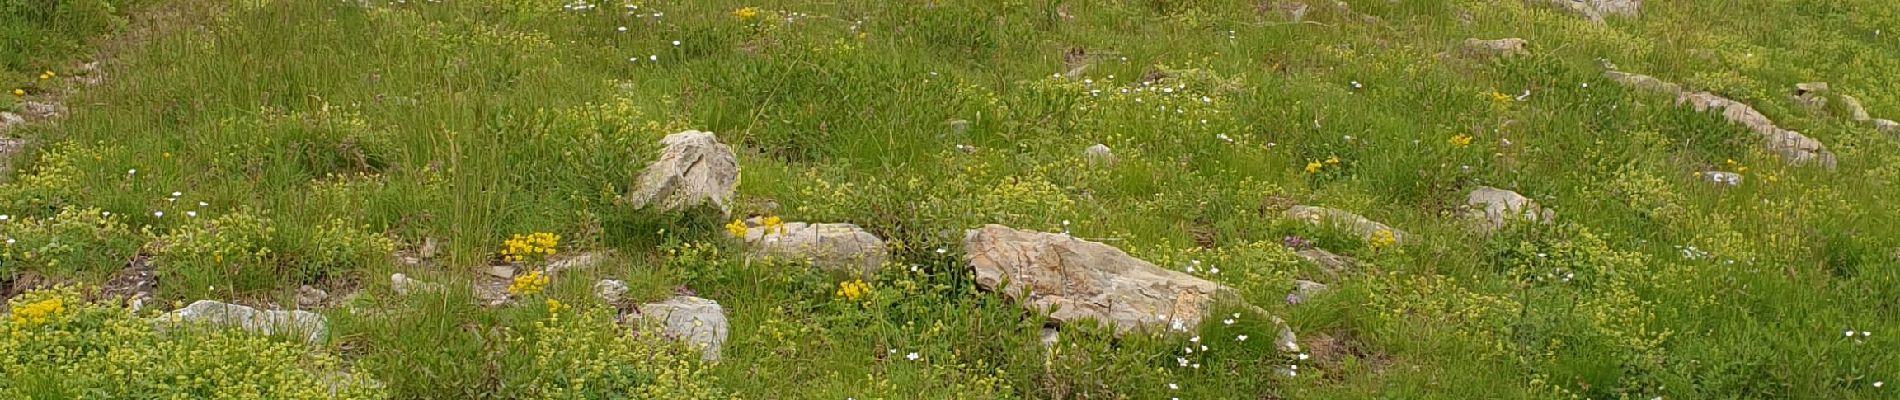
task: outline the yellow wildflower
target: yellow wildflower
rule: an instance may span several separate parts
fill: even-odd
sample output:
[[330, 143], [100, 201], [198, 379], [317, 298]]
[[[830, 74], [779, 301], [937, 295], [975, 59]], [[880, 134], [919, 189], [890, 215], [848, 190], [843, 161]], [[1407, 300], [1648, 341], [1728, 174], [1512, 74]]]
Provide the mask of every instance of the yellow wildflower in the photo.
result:
[[1448, 143], [1455, 147], [1462, 148], [1468, 146], [1472, 143], [1473, 139], [1471, 136], [1464, 134], [1458, 134], [1448, 138]]
[[65, 312], [63, 298], [54, 297], [45, 300], [25, 305], [13, 311], [11, 318], [12, 324], [29, 327], [46, 323], [51, 318]]
[[39, 79], [44, 80], [49, 80], [55, 77], [57, 75], [53, 72], [49, 70], [39, 75]]
[[1485, 94], [1488, 99], [1495, 104], [1502, 106], [1507, 105], [1512, 102], [1513, 98], [1512, 96], [1493, 90]]
[[539, 232], [528, 235], [517, 234], [504, 242], [500, 254], [503, 260], [509, 262], [521, 262], [532, 257], [543, 257], [555, 255], [561, 236], [543, 232]]
[[1396, 235], [1391, 230], [1381, 229], [1380, 231], [1374, 232], [1368, 240], [1371, 247], [1376, 249], [1390, 246], [1396, 243]]
[[1321, 162], [1317, 161], [1311, 161], [1307, 163], [1304, 169], [1305, 173], [1309, 174], [1313, 174], [1319, 172], [1324, 166]]
[[549, 299], [545, 301], [547, 306], [550, 314], [557, 313], [562, 310], [568, 307], [556, 299]]
[[507, 289], [508, 294], [516, 296], [525, 296], [539, 293], [544, 290], [551, 280], [545, 275], [538, 271], [534, 271], [526, 274], [515, 277], [513, 281]]
[[25, 89], [17, 88], [11, 92], [14, 96], [18, 97], [22, 97], [26, 95]]
[[1338, 164], [1342, 161], [1335, 155], [1333, 156], [1329, 156], [1326, 162], [1327, 164], [1334, 165]]
[[850, 301], [857, 301], [869, 294], [870, 290], [868, 285], [860, 279], [854, 279], [854, 280], [840, 283], [835, 295]]
[[745, 238], [748, 229], [745, 223], [741, 220], [736, 219], [724, 227], [730, 235], [739, 238]]
[[783, 234], [784, 232], [784, 224], [781, 218], [777, 216], [769, 216], [762, 219], [762, 222], [767, 231]]
[[734, 10], [731, 14], [735, 17], [742, 20], [749, 20], [756, 17], [759, 13], [759, 8], [749, 6]]

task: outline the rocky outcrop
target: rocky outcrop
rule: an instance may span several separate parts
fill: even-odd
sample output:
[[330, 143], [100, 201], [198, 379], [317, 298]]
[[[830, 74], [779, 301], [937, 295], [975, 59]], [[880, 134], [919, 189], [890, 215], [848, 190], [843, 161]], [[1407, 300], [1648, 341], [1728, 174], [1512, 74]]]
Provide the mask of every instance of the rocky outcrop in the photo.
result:
[[1328, 290], [1328, 286], [1322, 283], [1305, 280], [1295, 280], [1293, 290], [1288, 294], [1286, 299], [1289, 304], [1295, 305], [1303, 303]]
[[1707, 92], [1683, 90], [1680, 86], [1661, 81], [1652, 77], [1615, 71], [1606, 71], [1606, 78], [1632, 87], [1674, 94], [1678, 105], [1687, 104], [1699, 112], [1720, 111], [1722, 116], [1732, 123], [1742, 125], [1762, 138], [1766, 150], [1778, 155], [1786, 162], [1793, 165], [1813, 164], [1832, 169], [1836, 164], [1835, 155], [1821, 143], [1798, 132], [1778, 127], [1767, 117], [1748, 105]]
[[1319, 266], [1330, 275], [1338, 275], [1350, 272], [1357, 266], [1357, 260], [1350, 257], [1338, 255], [1322, 249], [1316, 248], [1297, 250], [1296, 254], [1305, 259]]
[[636, 209], [651, 207], [667, 210], [677, 210], [709, 204], [720, 209], [722, 213], [730, 213], [731, 202], [739, 179], [739, 169], [734, 152], [711, 133], [695, 131], [688, 131], [669, 135], [660, 141], [664, 147], [658, 159], [648, 165], [640, 177], [635, 190], [627, 198]]
[[999, 225], [987, 225], [966, 233], [964, 246], [979, 287], [999, 292], [1029, 308], [1048, 313], [1050, 318], [1062, 324], [1082, 320], [1096, 320], [1121, 332], [1153, 328], [1183, 331], [1198, 326], [1218, 297], [1233, 296], [1231, 289], [1213, 282], [1175, 271], [1163, 269], [1110, 246], [1061, 234], [1017, 230]]
[[716, 361], [720, 359], [722, 347], [729, 334], [729, 325], [723, 308], [717, 302], [707, 299], [689, 296], [677, 296], [662, 302], [645, 304], [637, 308], [638, 313], [632, 317], [646, 328], [659, 328], [659, 333], [666, 337], [682, 341], [701, 352], [702, 359], [706, 361]]
[[604, 302], [611, 304], [618, 304], [629, 290], [628, 286], [624, 282], [617, 280], [600, 280], [594, 286], [594, 290], [595, 296]]
[[1392, 242], [1387, 244], [1404, 244], [1408, 239], [1407, 233], [1348, 211], [1330, 208], [1296, 205], [1287, 209], [1285, 215], [1289, 218], [1308, 222], [1309, 224], [1327, 226], [1343, 230], [1370, 242], [1378, 243], [1389, 238]]
[[1823, 82], [1796, 83], [1796, 87], [1790, 98], [1796, 103], [1804, 107], [1814, 110], [1820, 110], [1825, 109], [1827, 102], [1827, 95], [1829, 91], [1829, 87], [1827, 83]]
[[307, 343], [314, 344], [320, 341], [326, 329], [326, 319], [321, 315], [306, 311], [260, 310], [250, 307], [209, 300], [200, 300], [180, 309], [158, 317], [161, 324], [179, 325], [184, 324], [200, 324], [225, 328], [233, 328], [257, 334], [268, 335], [284, 334], [299, 338]]
[[883, 240], [853, 224], [832, 223], [828, 224], [813, 224], [801, 222], [785, 223], [777, 227], [763, 226], [752, 220], [747, 230], [745, 239], [749, 257], [802, 260], [821, 267], [848, 268], [867, 275], [877, 270], [888, 258], [888, 250]]
[[1538, 223], [1548, 223], [1554, 220], [1556, 214], [1551, 210], [1543, 208], [1534, 201], [1516, 192], [1485, 186], [1473, 190], [1467, 197], [1467, 216], [1479, 222], [1482, 230], [1488, 231], [1503, 227], [1507, 224], [1516, 221], [1524, 221]]

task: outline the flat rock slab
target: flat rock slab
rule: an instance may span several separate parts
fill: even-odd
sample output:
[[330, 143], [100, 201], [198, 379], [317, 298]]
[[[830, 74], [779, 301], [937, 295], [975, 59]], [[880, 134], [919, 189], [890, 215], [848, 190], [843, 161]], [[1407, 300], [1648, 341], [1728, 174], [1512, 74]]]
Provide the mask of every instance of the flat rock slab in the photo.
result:
[[1350, 257], [1338, 255], [1322, 249], [1314, 248], [1296, 251], [1296, 254], [1305, 259], [1318, 265], [1329, 274], [1337, 276], [1351, 271], [1357, 266], [1357, 260]]
[[1527, 41], [1520, 38], [1487, 39], [1468, 38], [1461, 45], [1460, 52], [1464, 57], [1479, 58], [1498, 58], [1528, 55]]
[[1389, 234], [1394, 244], [1405, 244], [1409, 237], [1407, 233], [1348, 211], [1330, 208], [1296, 205], [1289, 208], [1285, 213], [1288, 218], [1304, 221], [1314, 225], [1328, 226], [1344, 230], [1367, 241], [1372, 241], [1384, 235]]
[[1112, 326], [1119, 332], [1151, 328], [1184, 331], [1199, 324], [1218, 296], [1231, 296], [1233, 291], [1225, 286], [1180, 272], [1163, 269], [1110, 246], [1061, 234], [1017, 230], [1001, 225], [987, 225], [967, 232], [964, 243], [968, 258], [976, 273], [976, 283], [982, 288], [1003, 293], [1026, 307], [1048, 313], [1050, 318], [1061, 323], [1090, 319]]
[[[1665, 82], [1649, 76], [1615, 71], [1605, 71], [1605, 78], [1636, 88], [1675, 94], [1677, 105], [1687, 104], [1698, 112], [1719, 111], [1724, 119], [1736, 124], [1742, 125], [1762, 138], [1766, 150], [1779, 156], [1786, 162], [1792, 165], [1816, 164], [1831, 169], [1836, 166], [1836, 156], [1820, 142], [1795, 131], [1781, 128], [1766, 116], [1750, 106], [1709, 92], [1684, 90], [1678, 85]], [[1826, 89], [1818, 86], [1809, 86], [1809, 89]]]
[[748, 256], [755, 258], [767, 258], [803, 260], [820, 267], [845, 268], [867, 275], [874, 272], [885, 263], [889, 256], [885, 241], [853, 224], [832, 223], [816, 224], [800, 222], [789, 222], [776, 229], [756, 225], [747, 228], [745, 240], [748, 245]]
[[325, 332], [326, 321], [323, 316], [308, 311], [260, 310], [251, 307], [224, 303], [211, 300], [199, 300], [183, 308], [158, 317], [160, 323], [190, 323], [238, 329], [257, 334], [267, 335], [282, 334], [298, 337], [309, 344], [319, 343]]
[[1606, 16], [1639, 16], [1643, 0], [1531, 0], [1535, 2], [1548, 4], [1584, 17], [1595, 23], [1603, 23]]
[[635, 190], [628, 199], [635, 208], [655, 207], [667, 210], [677, 210], [711, 203], [725, 213], [730, 213], [731, 204], [739, 179], [739, 168], [734, 152], [711, 133], [696, 131], [686, 131], [665, 136], [660, 142], [664, 147], [658, 159], [648, 165], [639, 178]]
[[722, 346], [729, 334], [729, 325], [723, 307], [713, 300], [689, 296], [677, 296], [662, 302], [645, 304], [638, 307], [638, 314], [634, 317], [639, 323], [661, 329], [661, 335], [684, 342], [701, 351], [702, 359], [706, 361], [716, 361], [720, 359]]

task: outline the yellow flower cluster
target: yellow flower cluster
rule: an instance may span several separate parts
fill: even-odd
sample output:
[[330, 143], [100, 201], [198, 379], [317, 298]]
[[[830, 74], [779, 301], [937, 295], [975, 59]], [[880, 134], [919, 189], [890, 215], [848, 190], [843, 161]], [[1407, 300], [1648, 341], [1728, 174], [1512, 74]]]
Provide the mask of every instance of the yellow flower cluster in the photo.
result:
[[869, 285], [860, 279], [853, 279], [855, 280], [840, 283], [838, 288], [835, 293], [836, 296], [852, 301], [857, 301], [869, 295], [870, 291]]
[[1317, 160], [1309, 161], [1304, 168], [1304, 172], [1308, 174], [1314, 174], [1323, 170], [1327, 165], [1338, 165], [1341, 161], [1337, 156], [1329, 156], [1324, 162]]
[[14, 310], [11, 317], [12, 324], [28, 327], [47, 323], [53, 317], [65, 312], [65, 305], [62, 297], [53, 297], [37, 302], [31, 303]]
[[1464, 134], [1458, 134], [1449, 138], [1447, 142], [1453, 146], [1461, 148], [1469, 146], [1473, 140], [1472, 136]]
[[1500, 106], [1504, 106], [1509, 104], [1515, 99], [1511, 96], [1494, 90], [1487, 93], [1485, 93], [1485, 97], [1494, 104]]
[[542, 232], [529, 235], [517, 234], [504, 242], [501, 254], [503, 260], [510, 262], [520, 262], [530, 258], [551, 256], [555, 254], [561, 236], [549, 233]]
[[547, 306], [550, 314], [555, 314], [570, 307], [557, 300], [553, 299], [549, 299], [545, 301]]
[[1371, 247], [1376, 249], [1388, 247], [1397, 243], [1396, 235], [1390, 230], [1383, 229], [1374, 232], [1368, 240]]
[[516, 277], [507, 289], [508, 294], [516, 296], [524, 296], [536, 294], [542, 292], [550, 282], [550, 278], [538, 271], [534, 271]]
[[[764, 226], [766, 234], [777, 233], [783, 234], [785, 230], [784, 223], [780, 217], [774, 216], [762, 217], [760, 222]], [[735, 220], [725, 226], [729, 234], [735, 237], [743, 239], [747, 236], [748, 226], [743, 220]]]
[[735, 17], [742, 20], [749, 20], [756, 17], [760, 11], [757, 7], [748, 6], [734, 10], [731, 14]]
[[43, 71], [39, 76], [39, 80], [49, 80], [57, 76], [55, 73], [49, 70], [50, 71]]

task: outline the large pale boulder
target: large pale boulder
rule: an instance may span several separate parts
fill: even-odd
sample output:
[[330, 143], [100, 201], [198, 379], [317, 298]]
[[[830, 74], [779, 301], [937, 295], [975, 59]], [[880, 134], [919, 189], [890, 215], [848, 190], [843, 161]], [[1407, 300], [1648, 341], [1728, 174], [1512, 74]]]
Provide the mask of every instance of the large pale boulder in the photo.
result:
[[776, 228], [759, 225], [754, 222], [747, 230], [745, 239], [748, 245], [748, 255], [755, 258], [769, 258], [803, 260], [822, 267], [851, 268], [863, 274], [871, 273], [884, 264], [888, 257], [888, 250], [883, 240], [855, 225], [839, 223], [815, 224], [800, 222], [785, 223]]
[[1854, 121], [1863, 122], [1872, 120], [1871, 116], [1857, 98], [1844, 94], [1839, 96], [1841, 106], [1846, 109]]
[[730, 212], [731, 203], [739, 178], [739, 169], [734, 152], [709, 132], [686, 131], [666, 136], [660, 142], [664, 147], [659, 158], [648, 166], [639, 178], [637, 186], [627, 199], [636, 208], [656, 207], [667, 210], [676, 210], [710, 203], [726, 213]]
[[638, 307], [638, 314], [632, 317], [645, 326], [660, 329], [660, 334], [673, 339], [682, 341], [701, 352], [702, 359], [706, 361], [716, 361], [720, 359], [722, 346], [729, 334], [729, 325], [723, 307], [713, 300], [689, 296], [677, 296], [662, 302], [645, 304]]
[[1049, 313], [1049, 317], [1059, 323], [1091, 319], [1113, 327], [1119, 332], [1152, 328], [1184, 331], [1198, 325], [1218, 297], [1233, 296], [1230, 288], [1180, 272], [1163, 269], [1110, 246], [1061, 234], [1017, 230], [999, 225], [987, 225], [967, 232], [964, 242], [966, 253], [976, 273], [976, 283], [982, 288], [1000, 292], [1027, 307]]
[[252, 333], [265, 335], [284, 334], [299, 338], [308, 343], [318, 343], [325, 332], [326, 319], [322, 316], [308, 311], [260, 310], [250, 307], [209, 300], [200, 300], [183, 308], [160, 316], [159, 323], [164, 324], [202, 324], [220, 327], [240, 329]]
[[1343, 210], [1321, 207], [1294, 205], [1285, 212], [1288, 218], [1305, 221], [1311, 224], [1329, 226], [1343, 230], [1368, 241], [1377, 241], [1388, 235], [1394, 244], [1404, 244], [1407, 240], [1408, 234], [1379, 222], [1374, 221], [1354, 213]]
[[1555, 219], [1555, 213], [1551, 210], [1542, 208], [1534, 201], [1516, 192], [1487, 186], [1475, 189], [1469, 193], [1467, 199], [1468, 217], [1481, 222], [1480, 227], [1485, 230], [1500, 228], [1514, 221], [1525, 221], [1539, 223], [1548, 223]]

